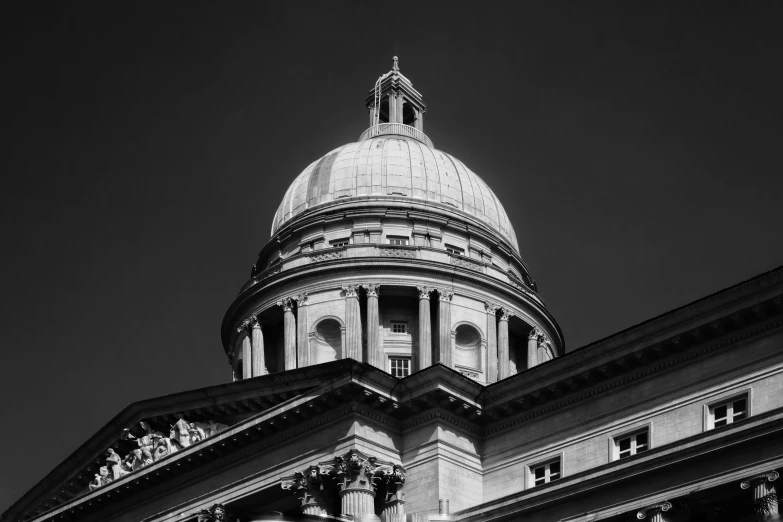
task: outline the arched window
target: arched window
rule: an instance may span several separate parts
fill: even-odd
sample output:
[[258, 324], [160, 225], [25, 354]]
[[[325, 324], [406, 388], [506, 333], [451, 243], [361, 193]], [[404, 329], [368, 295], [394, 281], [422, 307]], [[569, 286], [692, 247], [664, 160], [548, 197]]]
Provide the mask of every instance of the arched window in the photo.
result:
[[481, 342], [482, 340], [480, 332], [474, 327], [468, 324], [460, 324], [455, 331], [455, 345], [454, 362], [456, 366], [479, 370], [481, 369]]
[[328, 318], [319, 322], [316, 327], [313, 337], [313, 343], [311, 347], [315, 364], [318, 364], [335, 360], [342, 358], [342, 331], [340, 323], [334, 319]]

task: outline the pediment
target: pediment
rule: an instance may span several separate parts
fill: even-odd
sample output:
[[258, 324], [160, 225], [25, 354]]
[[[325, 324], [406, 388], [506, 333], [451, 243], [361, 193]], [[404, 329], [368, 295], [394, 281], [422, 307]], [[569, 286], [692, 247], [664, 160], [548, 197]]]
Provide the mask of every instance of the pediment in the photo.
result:
[[101, 492], [118, 480], [142, 474], [145, 469], [164, 463], [192, 446], [204, 447], [221, 435], [259, 415], [279, 407], [316, 388], [340, 379], [357, 363], [349, 359], [215, 386], [202, 388], [132, 403], [118, 414], [5, 512], [2, 521], [26, 520], [53, 510], [82, 496]]

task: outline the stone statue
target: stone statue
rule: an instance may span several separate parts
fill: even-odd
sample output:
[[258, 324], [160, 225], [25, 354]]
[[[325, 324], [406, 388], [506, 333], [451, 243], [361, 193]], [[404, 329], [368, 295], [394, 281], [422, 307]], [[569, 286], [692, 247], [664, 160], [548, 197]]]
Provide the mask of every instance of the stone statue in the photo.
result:
[[164, 436], [163, 433], [153, 430], [150, 425], [142, 421], [139, 425], [145, 430], [146, 434], [140, 438], [136, 438], [128, 429], [123, 432], [123, 436], [130, 440], [136, 440], [142, 454], [143, 461], [143, 465], [147, 465], [169, 454], [176, 452], [177, 448], [171, 442], [169, 438]]
[[204, 431], [207, 437], [211, 437], [217, 434], [227, 430], [229, 426], [225, 424], [217, 423], [213, 420], [209, 420], [208, 422], [193, 422], [196, 426]]
[[229, 520], [229, 515], [225, 506], [221, 504], [214, 504], [211, 508], [202, 510], [198, 515], [197, 522], [223, 522]]
[[94, 475], [94, 480], [90, 482], [88, 486], [90, 491], [93, 491], [110, 483], [113, 479], [110, 477], [108, 468], [105, 466], [99, 467], [99, 473]]
[[119, 455], [111, 448], [109, 448], [107, 453], [106, 460], [107, 466], [111, 471], [112, 476], [112, 480], [116, 480], [120, 478], [124, 475], [129, 473], [129, 471], [123, 468], [123, 461]]
[[194, 423], [190, 423], [188, 427], [189, 436], [191, 445], [204, 440], [207, 438], [205, 431]]
[[94, 477], [93, 481], [90, 482], [88, 486], [90, 491], [93, 491], [103, 486], [102, 479], [101, 475], [96, 473]]
[[178, 419], [175, 424], [171, 426], [170, 438], [178, 442], [182, 449], [191, 445], [189, 429], [189, 423], [184, 420], [184, 416], [181, 414], [176, 415]]

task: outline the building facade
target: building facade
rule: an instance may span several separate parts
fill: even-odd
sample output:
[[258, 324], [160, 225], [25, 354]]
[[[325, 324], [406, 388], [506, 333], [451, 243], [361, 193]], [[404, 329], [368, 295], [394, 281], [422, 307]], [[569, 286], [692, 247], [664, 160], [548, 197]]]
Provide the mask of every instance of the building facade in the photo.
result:
[[536, 284], [520, 254], [517, 238], [499, 199], [481, 179], [456, 158], [436, 149], [424, 133], [425, 103], [394, 60], [394, 68], [380, 77], [366, 99], [371, 124], [357, 142], [340, 147], [312, 163], [293, 181], [274, 216], [269, 243], [261, 251], [248, 280], [224, 317], [221, 334], [233, 382], [134, 403], [125, 409], [2, 515], [2, 521], [55, 521], [305, 520], [312, 517], [383, 521], [476, 520], [582, 521], [779, 520], [776, 487], [783, 462], [783, 268], [771, 271], [567, 354], [561, 330], [538, 294]]

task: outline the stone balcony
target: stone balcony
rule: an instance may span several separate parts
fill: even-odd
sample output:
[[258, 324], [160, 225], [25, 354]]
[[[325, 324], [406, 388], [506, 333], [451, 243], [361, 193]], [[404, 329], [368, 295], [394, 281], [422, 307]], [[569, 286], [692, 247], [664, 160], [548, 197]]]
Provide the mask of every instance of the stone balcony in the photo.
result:
[[396, 135], [411, 138], [423, 143], [429, 147], [434, 148], [432, 141], [421, 131], [409, 125], [398, 123], [383, 123], [369, 128], [362, 133], [359, 139], [360, 142], [372, 138], [383, 135]]

